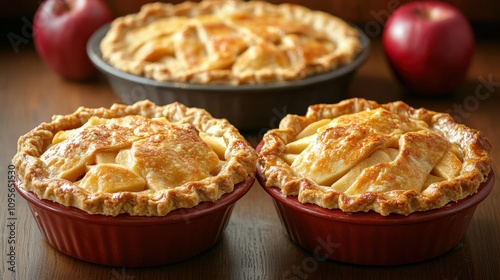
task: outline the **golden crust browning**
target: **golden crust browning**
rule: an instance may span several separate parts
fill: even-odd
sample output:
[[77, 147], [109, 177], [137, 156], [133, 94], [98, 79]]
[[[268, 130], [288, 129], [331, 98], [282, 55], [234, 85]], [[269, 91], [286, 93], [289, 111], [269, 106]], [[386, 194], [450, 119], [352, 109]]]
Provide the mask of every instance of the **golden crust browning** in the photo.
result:
[[[491, 158], [489, 153], [491, 145], [481, 132], [457, 123], [447, 114], [422, 109], [415, 109], [400, 101], [384, 104], [354, 97], [336, 104], [319, 104], [310, 106], [305, 116], [287, 115], [281, 122], [279, 128], [268, 131], [263, 138], [263, 144], [260, 150], [258, 167], [265, 178], [267, 186], [280, 188], [283, 194], [298, 196], [299, 202], [316, 204], [327, 209], [340, 209], [345, 212], [374, 211], [384, 216], [393, 213], [408, 215], [413, 212], [439, 208], [451, 201], [456, 201], [475, 193], [480, 184], [486, 180], [490, 172]], [[310, 124], [318, 133], [313, 135], [308, 128]], [[318, 125], [314, 123], [327, 119]], [[296, 147], [305, 147], [303, 151]]]
[[[117, 103], [110, 108], [80, 108], [72, 114], [63, 116], [55, 115], [50, 123], [43, 123], [18, 139], [18, 151], [13, 159], [20, 187], [34, 193], [41, 199], [47, 199], [69, 207], [75, 207], [92, 214], [117, 215], [124, 213], [143, 216], [162, 216], [177, 208], [190, 208], [204, 201], [214, 201], [224, 194], [232, 192], [235, 184], [254, 174], [257, 157], [255, 151], [227, 120], [214, 118], [203, 109], [189, 108], [177, 102], [163, 106], [158, 106], [147, 100], [128, 106]], [[212, 151], [207, 143], [198, 136], [199, 132], [225, 146], [225, 151]], [[96, 129], [88, 129], [84, 131], [80, 128], [96, 118], [102, 118]], [[162, 166], [166, 157], [171, 159], [169, 169]], [[117, 180], [116, 184], [102, 183], [104, 179]], [[178, 168], [183, 164], [188, 164], [187, 173]], [[74, 142], [57, 142], [69, 135], [75, 136], [66, 139]], [[62, 131], [69, 134], [56, 137]], [[80, 181], [82, 169], [85, 176]], [[184, 159], [179, 159], [179, 153], [183, 154]], [[71, 168], [76, 163], [76, 170]], [[191, 162], [181, 162], [185, 159]], [[192, 169], [201, 166], [199, 170]]]
[[138, 13], [129, 15], [115, 19], [100, 45], [103, 58], [116, 68], [136, 75], [140, 75], [160, 81], [197, 83], [202, 84], [258, 84], [300, 79], [306, 76], [327, 71], [351, 62], [361, 48], [357, 31], [341, 19], [323, 12], [310, 10], [299, 5], [287, 4], [276, 5], [260, 1], [252, 1], [248, 2], [236, 0], [225, 1], [217, 0], [206, 0], [199, 3], [186, 1], [180, 4], [153, 3], [144, 5]]

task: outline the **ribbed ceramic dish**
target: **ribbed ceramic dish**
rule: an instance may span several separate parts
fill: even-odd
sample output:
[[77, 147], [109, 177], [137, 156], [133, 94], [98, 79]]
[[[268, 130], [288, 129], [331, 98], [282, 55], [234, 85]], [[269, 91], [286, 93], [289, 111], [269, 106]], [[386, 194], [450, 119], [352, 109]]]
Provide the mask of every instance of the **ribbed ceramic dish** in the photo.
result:
[[115, 94], [120, 98], [123, 103], [132, 104], [139, 100], [148, 99], [158, 104], [166, 104], [178, 101], [189, 107], [195, 107], [207, 109], [215, 118], [227, 118], [233, 125], [242, 130], [256, 130], [276, 127], [280, 119], [289, 113], [304, 114], [309, 105], [320, 103], [336, 103], [345, 97], [351, 80], [358, 68], [364, 63], [368, 56], [370, 43], [369, 38], [357, 27], [362, 49], [351, 63], [322, 74], [307, 77], [301, 80], [261, 85], [207, 85], [159, 82], [151, 79], [123, 72], [115, 68], [103, 60], [99, 45], [109, 29], [108, 24], [95, 32], [88, 42], [87, 47], [88, 56], [92, 62], [107, 78]]
[[88, 262], [104, 265], [126, 267], [141, 267], [162, 265], [182, 261], [200, 254], [210, 248], [222, 237], [236, 202], [247, 193], [255, 181], [255, 177], [250, 177], [236, 185], [233, 192], [225, 194], [218, 200], [214, 202], [204, 202], [193, 208], [175, 210], [163, 217], [143, 217], [124, 215], [115, 216], [92, 215], [75, 208], [69, 208], [47, 200], [41, 200], [35, 194], [16, 186], [18, 193], [27, 200], [30, 209], [44, 239], [54, 248], [67, 255]]
[[489, 175], [488, 180], [481, 185], [475, 194], [459, 201], [450, 203], [439, 209], [413, 213], [406, 216], [395, 214], [383, 216], [375, 212], [368, 212], [346, 213], [337, 209], [325, 209], [313, 204], [304, 204], [298, 201], [297, 196], [284, 196], [279, 188], [267, 186], [262, 174], [258, 170], [257, 177], [261, 186], [272, 197], [283, 226], [291, 240], [305, 249], [311, 252], [320, 259], [329, 259], [342, 262], [361, 265], [376, 265], [380, 266], [409, 264], [423, 261], [442, 255], [454, 247], [462, 239], [478, 205], [488, 196], [493, 187], [495, 179], [493, 172]]

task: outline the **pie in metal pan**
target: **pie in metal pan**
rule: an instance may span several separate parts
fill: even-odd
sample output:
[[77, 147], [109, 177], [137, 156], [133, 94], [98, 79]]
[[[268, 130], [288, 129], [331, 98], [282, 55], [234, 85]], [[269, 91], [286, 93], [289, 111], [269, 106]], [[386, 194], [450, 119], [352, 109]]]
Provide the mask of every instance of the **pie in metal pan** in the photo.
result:
[[321, 11], [314, 11], [300, 5], [288, 4], [276, 5], [262, 1], [216, 0], [207, 0], [199, 2], [184, 2], [180, 4], [154, 3], [142, 5], [140, 12], [116, 18], [100, 44], [103, 59], [116, 68], [125, 72], [153, 79], [162, 82], [175, 82], [197, 84], [223, 84], [227, 85], [250, 84], [262, 84], [298, 80], [311, 75], [328, 71], [351, 62], [361, 50], [361, 46], [356, 29], [342, 19]]

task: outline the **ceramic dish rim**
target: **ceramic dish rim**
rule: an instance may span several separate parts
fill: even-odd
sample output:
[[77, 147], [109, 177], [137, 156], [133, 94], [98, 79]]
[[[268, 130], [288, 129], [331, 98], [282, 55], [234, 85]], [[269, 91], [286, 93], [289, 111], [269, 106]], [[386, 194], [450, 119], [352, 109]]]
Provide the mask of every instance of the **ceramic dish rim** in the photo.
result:
[[235, 184], [234, 188], [232, 192], [223, 194], [219, 199], [214, 202], [206, 201], [199, 204], [191, 208], [184, 209], [184, 208], [174, 210], [163, 216], [131, 216], [127, 214], [121, 214], [117, 216], [109, 216], [97, 214], [90, 214], [84, 211], [74, 207], [67, 207], [55, 202], [45, 199], [40, 199], [36, 194], [21, 187], [20, 188], [16, 182], [15, 187], [17, 191], [28, 203], [57, 215], [62, 215], [73, 220], [77, 220], [94, 224], [102, 224], [120, 226], [140, 226], [170, 224], [183, 222], [213, 214], [234, 204], [246, 194], [250, 190], [254, 183], [256, 178], [253, 176], [248, 176], [242, 182]]
[[355, 224], [360, 224], [373, 226], [417, 224], [436, 220], [462, 211], [479, 204], [489, 195], [493, 188], [495, 180], [495, 176], [493, 170], [491, 170], [486, 181], [480, 185], [476, 193], [455, 202], [450, 202], [441, 208], [418, 212], [414, 212], [407, 215], [391, 214], [387, 216], [383, 216], [378, 213], [372, 211], [368, 212], [364, 212], [346, 213], [339, 209], [326, 209], [313, 204], [304, 204], [298, 201], [297, 196], [285, 196], [278, 187], [268, 187], [266, 184], [260, 169], [258, 167], [256, 176], [260, 185], [272, 198], [294, 210], [319, 218], [326, 220], [344, 223]]

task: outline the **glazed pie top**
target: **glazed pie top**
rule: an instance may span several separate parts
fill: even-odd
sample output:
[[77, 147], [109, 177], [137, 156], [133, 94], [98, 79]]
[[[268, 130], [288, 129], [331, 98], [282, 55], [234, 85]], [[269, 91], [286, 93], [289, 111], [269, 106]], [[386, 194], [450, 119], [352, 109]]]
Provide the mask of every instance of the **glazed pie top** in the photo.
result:
[[349, 99], [336, 104], [323, 104], [310, 106], [306, 116], [288, 115], [281, 122], [279, 128], [268, 131], [263, 138], [263, 144], [259, 152], [259, 167], [267, 185], [281, 188], [283, 195], [297, 195], [300, 202], [316, 204], [327, 209], [340, 209], [346, 212], [368, 211], [373, 210], [385, 216], [391, 213], [407, 214], [441, 207], [451, 201], [456, 201], [476, 192], [479, 186], [489, 176], [491, 160], [489, 153], [491, 143], [479, 132], [457, 123], [448, 115], [423, 109], [414, 109], [402, 102], [395, 102], [381, 105], [364, 99]]
[[299, 79], [312, 74], [331, 70], [340, 65], [351, 62], [361, 47], [356, 30], [342, 20], [324, 12], [313, 11], [301, 6], [289, 4], [275, 5], [259, 1], [237, 1], [205, 0], [200, 3], [186, 2], [177, 5], [161, 3], [146, 4], [141, 8], [140, 12], [115, 19], [100, 45], [103, 58], [113, 66], [123, 71], [161, 81], [182, 82], [205, 84], [234, 84], [267, 83]]
[[234, 185], [255, 174], [256, 152], [227, 120], [213, 118], [204, 109], [188, 108], [179, 103], [157, 106], [149, 101], [142, 101], [130, 106], [114, 104], [110, 109], [95, 109], [81, 108], [71, 115], [54, 117], [52, 122], [42, 124], [19, 139], [18, 152], [13, 160], [22, 188], [35, 193], [39, 198], [52, 200], [66, 206], [72, 206], [93, 214], [117, 215], [123, 213], [146, 216], [160, 216], [179, 208], [190, 208], [204, 201], [214, 201], [224, 194], [232, 192]]

